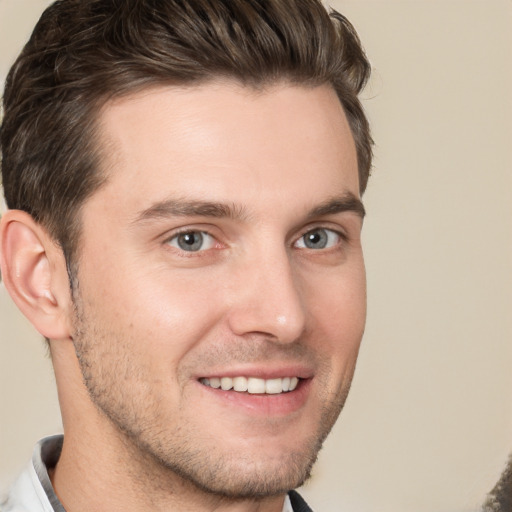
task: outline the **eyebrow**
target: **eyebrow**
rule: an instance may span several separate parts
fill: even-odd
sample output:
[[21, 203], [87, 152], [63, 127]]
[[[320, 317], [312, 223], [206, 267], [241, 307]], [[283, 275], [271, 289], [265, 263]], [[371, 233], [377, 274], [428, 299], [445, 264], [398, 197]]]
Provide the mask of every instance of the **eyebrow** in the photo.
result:
[[[171, 217], [194, 217], [227, 218], [235, 220], [246, 220], [249, 216], [244, 206], [234, 203], [229, 204], [225, 203], [196, 200], [189, 200], [177, 198], [172, 198], [157, 202], [146, 209], [141, 211], [135, 218], [134, 223], [149, 221], [155, 219], [161, 219]], [[365, 210], [362, 201], [351, 192], [347, 192], [341, 196], [331, 198], [310, 210], [306, 216], [308, 218], [320, 217], [330, 215], [346, 212], [352, 212], [362, 218], [365, 216]]]
[[246, 218], [247, 214], [244, 207], [235, 203], [229, 204], [217, 202], [194, 200], [189, 200], [177, 198], [173, 198], [161, 201], [152, 205], [138, 214], [134, 222], [138, 222], [171, 217], [188, 217], [195, 216], [217, 218], [228, 218], [238, 220], [242, 220]]
[[308, 215], [308, 217], [317, 217], [346, 212], [350, 212], [354, 213], [363, 219], [365, 217], [366, 213], [364, 206], [361, 200], [351, 192], [347, 192], [339, 197], [334, 197], [312, 209]]

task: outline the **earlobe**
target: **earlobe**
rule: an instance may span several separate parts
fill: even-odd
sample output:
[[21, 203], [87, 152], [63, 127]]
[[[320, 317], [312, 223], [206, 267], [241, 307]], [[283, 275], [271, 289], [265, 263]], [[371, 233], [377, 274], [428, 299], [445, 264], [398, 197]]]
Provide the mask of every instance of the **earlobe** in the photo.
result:
[[7, 289], [17, 306], [43, 336], [50, 339], [63, 339], [69, 337], [67, 314], [70, 299], [65, 262], [62, 253], [42, 227], [27, 213], [17, 210], [9, 210], [2, 217], [0, 224], [0, 261], [2, 276]]

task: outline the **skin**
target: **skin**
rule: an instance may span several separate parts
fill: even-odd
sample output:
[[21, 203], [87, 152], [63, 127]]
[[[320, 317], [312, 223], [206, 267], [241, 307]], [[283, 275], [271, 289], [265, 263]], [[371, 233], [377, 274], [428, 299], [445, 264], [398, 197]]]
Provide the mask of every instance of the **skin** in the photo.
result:
[[[327, 86], [307, 88], [281, 83], [258, 91], [230, 82], [217, 82], [193, 87], [159, 87], [108, 103], [100, 115], [100, 131], [109, 155], [103, 165], [109, 180], [83, 205], [80, 253], [74, 297], [64, 290], [65, 265], [61, 255], [47, 243], [46, 285], [58, 314], [59, 331], [54, 334], [51, 346], [66, 437], [61, 458], [51, 477], [58, 495], [67, 510], [281, 511], [285, 492], [300, 485], [307, 477], [322, 442], [339, 415], [350, 386], [365, 322], [365, 274], [360, 238], [362, 219], [355, 147], [343, 110], [333, 90]], [[300, 376], [297, 390], [279, 395], [251, 395], [208, 388], [199, 379], [239, 375], [265, 378]], [[203, 233], [204, 244], [196, 252], [181, 249], [179, 233]], [[328, 237], [327, 246], [308, 247], [305, 242], [319, 233]]]

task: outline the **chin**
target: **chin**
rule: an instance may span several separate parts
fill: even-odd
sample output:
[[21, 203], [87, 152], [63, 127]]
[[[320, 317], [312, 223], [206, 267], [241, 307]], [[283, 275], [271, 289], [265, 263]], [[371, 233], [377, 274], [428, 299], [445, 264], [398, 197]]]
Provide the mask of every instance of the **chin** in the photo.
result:
[[314, 453], [293, 453], [270, 459], [261, 459], [257, 461], [242, 457], [227, 456], [222, 459], [215, 458], [216, 462], [212, 465], [211, 460], [205, 460], [202, 465], [184, 465], [178, 466], [175, 462], [167, 468], [190, 484], [208, 494], [232, 500], [245, 499], [260, 499], [284, 494], [302, 485], [310, 476], [312, 468], [317, 458], [318, 450], [314, 449]]
[[[280, 448], [262, 435], [258, 446], [251, 441], [251, 449], [243, 449], [237, 444], [201, 443], [196, 436], [185, 440], [178, 432], [174, 432], [175, 436], [167, 443], [156, 442], [155, 437], [148, 443], [141, 442], [141, 437], [131, 439], [135, 449], [146, 460], [146, 474], [160, 475], [162, 484], [170, 488], [177, 483], [197, 489], [209, 496], [232, 500], [260, 499], [282, 495], [300, 486], [310, 477], [311, 471], [326, 435], [311, 435], [297, 445], [297, 437], [292, 437], [287, 445]], [[151, 471], [148, 464], [153, 466], [156, 471]]]

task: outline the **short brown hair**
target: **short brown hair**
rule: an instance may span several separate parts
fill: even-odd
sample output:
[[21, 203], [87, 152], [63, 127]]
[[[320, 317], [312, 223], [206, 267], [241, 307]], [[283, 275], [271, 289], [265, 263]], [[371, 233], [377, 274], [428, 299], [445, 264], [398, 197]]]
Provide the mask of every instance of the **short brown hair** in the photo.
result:
[[106, 178], [99, 170], [101, 144], [96, 140], [95, 119], [100, 108], [110, 99], [153, 85], [198, 83], [221, 77], [229, 77], [249, 86], [262, 86], [281, 80], [312, 86], [330, 83], [334, 87], [346, 113], [356, 143], [361, 193], [365, 190], [371, 167], [372, 143], [368, 123], [358, 98], [369, 76], [370, 68], [354, 28], [342, 15], [332, 10], [328, 13], [319, 0], [59, 0], [46, 9], [36, 26], [31, 37], [8, 74], [4, 94], [4, 117], [0, 133], [3, 184], [8, 207], [27, 211], [60, 243], [69, 264], [77, 248], [80, 220], [80, 207]]

